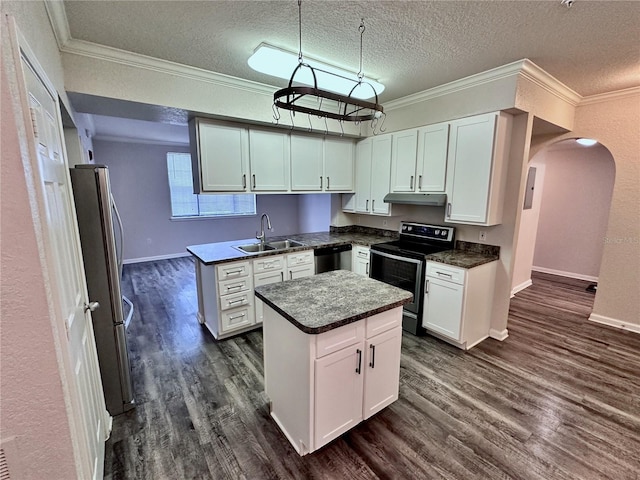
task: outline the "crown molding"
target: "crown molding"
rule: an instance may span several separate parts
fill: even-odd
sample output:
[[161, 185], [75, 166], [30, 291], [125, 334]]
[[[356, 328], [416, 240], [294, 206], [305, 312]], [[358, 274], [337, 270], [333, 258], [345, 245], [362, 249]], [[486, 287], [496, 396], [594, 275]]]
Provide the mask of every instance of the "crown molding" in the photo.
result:
[[523, 77], [531, 81], [555, 96], [575, 107], [581, 100], [582, 96], [564, 84], [544, 70], [528, 59], [522, 59], [522, 69], [520, 73]]
[[588, 105], [606, 102], [616, 100], [627, 99], [633, 97], [640, 96], [640, 86], [609, 92], [583, 97], [578, 105], [580, 106]]
[[92, 141], [100, 141], [111, 142], [126, 143], [150, 145], [182, 147], [189, 147], [189, 143], [188, 138], [185, 142], [178, 141], [156, 140], [157, 139], [132, 137], [116, 135], [100, 135], [92, 136]]
[[447, 83], [439, 86], [384, 103], [385, 112], [409, 106], [414, 104], [457, 92], [497, 80], [517, 75], [521, 72], [525, 60], [521, 60], [502, 66]]
[[62, 50], [65, 45], [71, 40], [70, 30], [63, 1], [61, 0], [44, 0], [44, 4], [54, 33], [59, 50]]

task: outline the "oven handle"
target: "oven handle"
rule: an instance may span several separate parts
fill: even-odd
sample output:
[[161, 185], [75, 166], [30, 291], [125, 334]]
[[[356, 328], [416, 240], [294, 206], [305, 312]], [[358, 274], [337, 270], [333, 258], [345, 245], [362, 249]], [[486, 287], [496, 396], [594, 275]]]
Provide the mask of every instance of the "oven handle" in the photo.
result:
[[400, 256], [390, 254], [371, 249], [369, 254], [374, 254], [404, 262], [412, 263], [417, 264], [422, 264], [424, 260], [419, 260], [411, 258]]

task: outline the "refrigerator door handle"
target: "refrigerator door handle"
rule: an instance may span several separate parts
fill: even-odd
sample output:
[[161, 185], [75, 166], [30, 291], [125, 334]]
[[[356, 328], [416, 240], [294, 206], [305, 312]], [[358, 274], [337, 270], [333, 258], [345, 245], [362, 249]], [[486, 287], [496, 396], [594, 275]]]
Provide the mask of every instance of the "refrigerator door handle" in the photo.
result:
[[114, 326], [117, 352], [118, 356], [120, 381], [122, 392], [122, 400], [123, 404], [128, 404], [133, 402], [133, 395], [131, 378], [126, 340], [126, 332], [124, 323], [119, 323]]
[[121, 279], [122, 278], [123, 262], [124, 237], [123, 228], [123, 224], [116, 204], [113, 196], [110, 192], [110, 199], [113, 210], [119, 226], [120, 251], [118, 256], [118, 252], [116, 251], [118, 267], [118, 271]]

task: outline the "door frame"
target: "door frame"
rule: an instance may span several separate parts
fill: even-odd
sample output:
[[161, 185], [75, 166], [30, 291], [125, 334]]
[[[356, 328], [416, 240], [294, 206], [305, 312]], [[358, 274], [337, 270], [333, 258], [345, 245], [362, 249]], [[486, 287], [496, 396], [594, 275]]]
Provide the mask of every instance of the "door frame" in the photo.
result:
[[[33, 123], [23, 69], [21, 55], [25, 58], [56, 103], [58, 110], [57, 120], [61, 135], [64, 130], [61, 122], [59, 96], [33, 51], [17, 26], [14, 17], [7, 15], [2, 20], [3, 61], [6, 71], [8, 86], [13, 98], [14, 119], [19, 138], [21, 161], [24, 169], [26, 186], [29, 197], [32, 221], [39, 252], [43, 283], [47, 294], [48, 315], [53, 338], [58, 368], [73, 449], [73, 456], [78, 478], [91, 478], [95, 466], [86, 460], [90, 458], [89, 447], [79, 440], [83, 437], [83, 427], [77, 419], [74, 407], [80, 405], [78, 389], [74, 382], [74, 371], [70, 359], [70, 351], [67, 344], [66, 322], [58, 298], [54, 271], [56, 267], [53, 259], [56, 253], [45, 228], [46, 202], [38, 177], [38, 156], [34, 139]], [[95, 412], [102, 417], [104, 427], [103, 438], [108, 439], [111, 430], [112, 420], [105, 407], [104, 412]], [[85, 302], [88, 296], [82, 258], [76, 258], [81, 268], [82, 288]], [[66, 166], [68, 160], [64, 138], [61, 136], [61, 150]], [[77, 251], [81, 252], [76, 224], [74, 237], [77, 244]], [[75, 219], [75, 209], [71, 198], [71, 207]], [[67, 180], [71, 192], [70, 180], [67, 175]]]

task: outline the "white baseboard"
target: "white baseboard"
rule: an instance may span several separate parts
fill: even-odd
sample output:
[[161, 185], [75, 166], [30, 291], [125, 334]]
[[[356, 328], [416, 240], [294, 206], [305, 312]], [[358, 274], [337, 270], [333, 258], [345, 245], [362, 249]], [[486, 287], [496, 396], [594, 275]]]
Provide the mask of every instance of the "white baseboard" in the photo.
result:
[[532, 285], [532, 281], [533, 280], [529, 279], [512, 288], [511, 293], [511, 298], [512, 298], [519, 292], [527, 288]]
[[490, 329], [489, 333], [489, 337], [500, 341], [504, 341], [508, 336], [508, 330], [505, 328], [504, 330], [500, 331], [494, 329]]
[[598, 277], [571, 272], [562, 271], [548, 268], [544, 267], [532, 266], [532, 271], [566, 277], [578, 279], [598, 283]]
[[636, 333], [640, 333], [640, 324], [633, 324], [612, 318], [592, 313], [587, 320], [616, 328], [629, 331]]
[[186, 257], [192, 255], [185, 251], [184, 253], [180, 253], [163, 255], [147, 257], [143, 257], [130, 259], [126, 259], [122, 262], [125, 264], [132, 264], [145, 262], [162, 260], [176, 258]]

